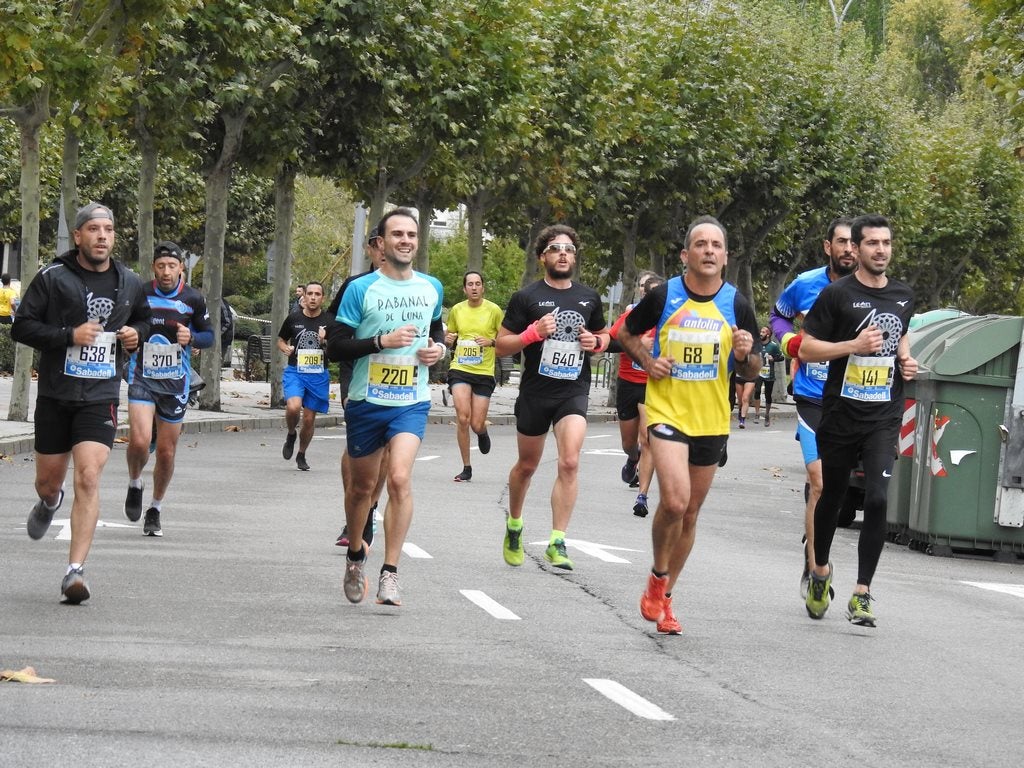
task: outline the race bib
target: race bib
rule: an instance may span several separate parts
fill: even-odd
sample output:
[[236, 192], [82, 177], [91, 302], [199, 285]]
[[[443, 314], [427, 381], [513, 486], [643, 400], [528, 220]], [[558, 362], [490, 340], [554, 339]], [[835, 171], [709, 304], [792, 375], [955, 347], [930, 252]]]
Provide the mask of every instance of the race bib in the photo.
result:
[[181, 364], [182, 360], [182, 347], [177, 344], [162, 344], [150, 342], [145, 342], [142, 349], [143, 377], [151, 379], [176, 379], [182, 376]]
[[809, 378], [818, 382], [825, 383], [828, 377], [829, 363], [826, 362], [805, 363], [805, 370]]
[[478, 344], [472, 339], [458, 340], [456, 350], [456, 360], [459, 365], [480, 365], [483, 361], [483, 347]]
[[556, 341], [549, 338], [543, 342], [539, 367], [539, 374], [550, 378], [562, 380], [575, 380], [579, 378], [582, 370], [584, 359], [584, 354], [579, 342], [566, 342]]
[[891, 398], [891, 389], [894, 373], [894, 357], [864, 357], [851, 354], [848, 358], [840, 396], [850, 399], [865, 402], [889, 402]]
[[772, 363], [770, 357], [766, 356], [762, 356], [762, 365], [759, 374], [762, 379], [770, 379], [772, 375]]
[[417, 403], [419, 364], [416, 356], [395, 356], [380, 354], [373, 354], [369, 358], [367, 397], [398, 403]]
[[298, 349], [296, 352], [296, 368], [299, 373], [323, 373], [325, 369], [324, 364], [324, 355], [322, 349]]
[[721, 339], [719, 332], [682, 328], [669, 328], [666, 356], [673, 358], [671, 373], [672, 378], [685, 381], [705, 381], [718, 379]]
[[89, 379], [107, 379], [116, 377], [116, 332], [103, 332], [97, 335], [93, 344], [80, 346], [76, 345], [67, 348], [64, 373], [70, 376]]

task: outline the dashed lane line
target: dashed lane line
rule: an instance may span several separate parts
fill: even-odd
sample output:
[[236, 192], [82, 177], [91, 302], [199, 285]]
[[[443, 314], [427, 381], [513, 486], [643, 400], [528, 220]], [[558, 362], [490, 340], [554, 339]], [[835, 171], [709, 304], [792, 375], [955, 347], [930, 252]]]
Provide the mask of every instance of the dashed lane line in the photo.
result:
[[432, 559], [432, 556], [420, 547], [414, 544], [407, 542], [403, 544], [402, 549], [403, 553], [412, 558], [428, 559]]
[[615, 703], [618, 704], [639, 717], [652, 720], [673, 721], [675, 717], [614, 680], [584, 678], [584, 682]]
[[497, 602], [482, 591], [478, 590], [468, 590], [464, 589], [459, 592], [472, 602], [492, 616], [497, 619], [504, 620], [522, 620], [520, 617]]
[[977, 582], [963, 581], [962, 583], [968, 585], [987, 590], [1010, 595], [1024, 599], [1024, 585], [1018, 584], [1008, 584]]

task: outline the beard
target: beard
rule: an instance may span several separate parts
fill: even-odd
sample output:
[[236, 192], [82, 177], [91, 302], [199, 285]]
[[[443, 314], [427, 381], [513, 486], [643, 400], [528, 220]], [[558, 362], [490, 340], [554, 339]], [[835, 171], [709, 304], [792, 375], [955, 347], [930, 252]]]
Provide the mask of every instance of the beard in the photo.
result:
[[106, 252], [103, 255], [99, 256], [94, 255], [91, 249], [84, 246], [80, 245], [78, 249], [81, 256], [85, 261], [94, 266], [100, 266], [106, 263], [110, 257], [110, 250], [108, 245]]
[[837, 276], [845, 276], [851, 274], [856, 270], [857, 266], [856, 259], [848, 266], [844, 265], [835, 257], [830, 257], [830, 268]]
[[573, 270], [571, 267], [561, 270], [555, 265], [546, 265], [545, 269], [549, 278], [561, 280], [571, 278]]

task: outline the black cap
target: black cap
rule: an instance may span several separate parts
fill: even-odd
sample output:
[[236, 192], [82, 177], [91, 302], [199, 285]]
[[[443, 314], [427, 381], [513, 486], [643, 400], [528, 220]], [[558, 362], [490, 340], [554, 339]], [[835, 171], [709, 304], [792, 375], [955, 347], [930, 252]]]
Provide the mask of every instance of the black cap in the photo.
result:
[[154, 259], [170, 256], [176, 258], [183, 263], [185, 262], [185, 257], [180, 247], [175, 243], [171, 241], [162, 241], [155, 246], [154, 253]]
[[379, 237], [378, 227], [373, 227], [369, 232], [367, 238], [367, 244], [371, 243]]
[[96, 202], [91, 202], [78, 210], [76, 214], [75, 225], [75, 230], [79, 230], [88, 221], [99, 218], [105, 218], [114, 221], [113, 213], [108, 207]]

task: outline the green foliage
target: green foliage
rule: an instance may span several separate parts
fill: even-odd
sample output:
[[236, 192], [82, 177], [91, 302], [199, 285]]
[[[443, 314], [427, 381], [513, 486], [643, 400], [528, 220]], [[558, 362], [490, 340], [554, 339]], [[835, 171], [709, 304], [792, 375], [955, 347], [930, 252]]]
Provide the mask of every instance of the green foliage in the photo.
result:
[[[518, 289], [522, 272], [523, 252], [517, 243], [501, 238], [495, 238], [485, 245], [483, 272], [487, 299], [504, 308], [513, 292]], [[466, 235], [462, 234], [445, 241], [432, 240], [430, 244], [430, 273], [440, 281], [444, 289], [444, 305], [448, 308], [466, 299], [462, 287], [466, 265], [468, 246]]]

